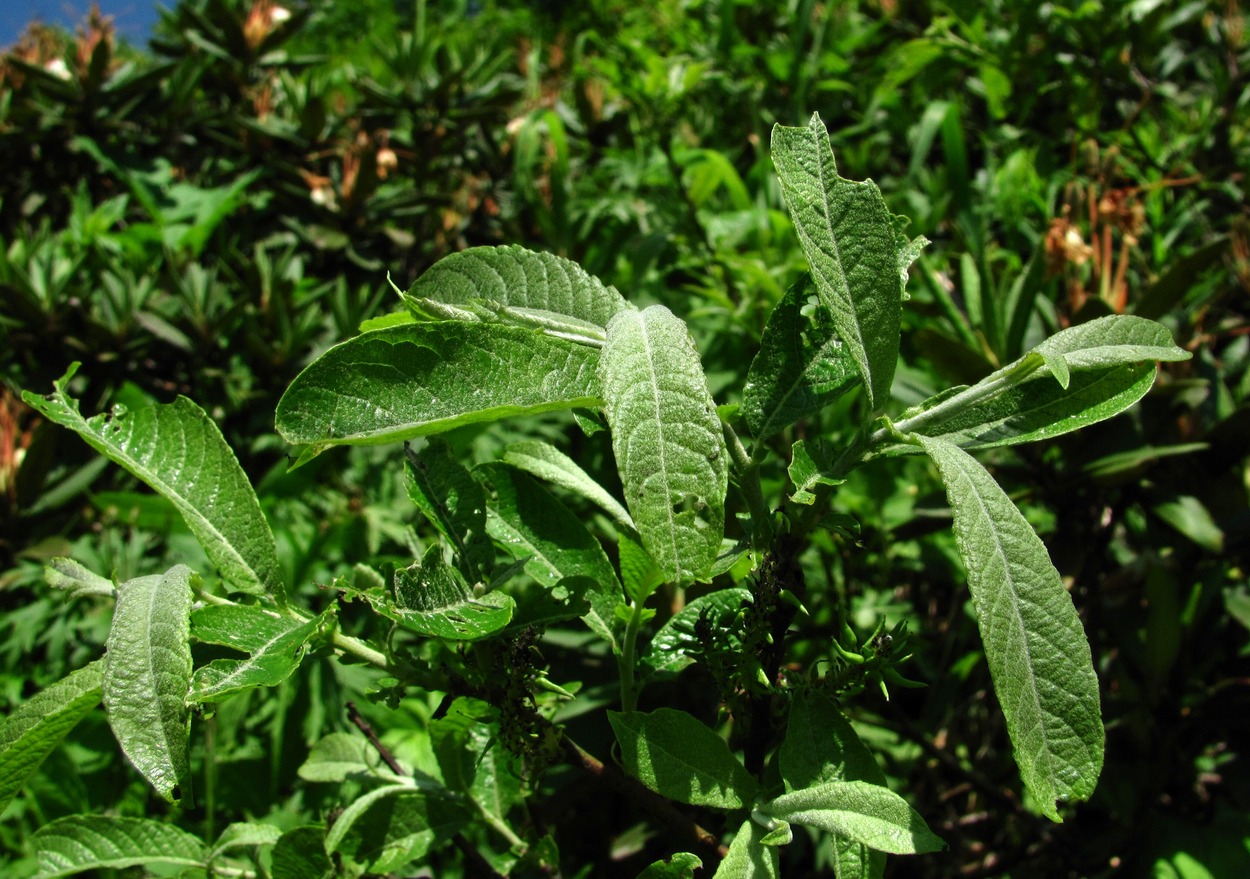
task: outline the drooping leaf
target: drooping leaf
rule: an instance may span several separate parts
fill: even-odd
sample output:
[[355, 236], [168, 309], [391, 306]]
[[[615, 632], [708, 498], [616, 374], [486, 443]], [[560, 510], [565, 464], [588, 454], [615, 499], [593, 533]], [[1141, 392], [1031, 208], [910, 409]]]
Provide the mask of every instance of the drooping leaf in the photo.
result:
[[490, 463], [477, 467], [475, 472], [488, 482], [493, 492], [487, 524], [489, 534], [518, 561], [524, 560], [524, 571], [549, 589], [557, 586], [564, 578], [586, 577], [595, 585], [584, 594], [590, 606], [583, 618], [588, 626], [611, 644], [615, 643], [611, 627], [616, 607], [622, 600], [622, 591], [614, 570], [601, 545], [574, 514], [532, 477], [504, 464]]
[[203, 867], [208, 855], [208, 849], [198, 838], [175, 826], [151, 819], [74, 815], [51, 822], [30, 836], [30, 847], [40, 867], [36, 879], [50, 879], [96, 869], [122, 869], [138, 866]]
[[742, 808], [750, 803], [759, 791], [759, 784], [731, 752], [726, 742], [712, 730], [684, 711], [662, 708], [649, 713], [608, 711], [608, 717], [620, 746], [622, 767], [652, 790], [670, 799], [689, 804], [724, 809]]
[[[530, 251], [516, 246], [471, 248], [445, 257], [420, 276], [404, 297], [406, 302], [425, 299], [448, 304], [468, 306], [478, 301], [519, 308], [539, 310], [578, 319], [603, 329], [615, 313], [627, 307], [619, 292], [590, 275], [575, 263], [548, 253]], [[420, 303], [413, 304], [420, 313]]]
[[465, 794], [496, 819], [506, 823], [507, 815], [522, 796], [521, 780], [510, 762], [512, 758], [508, 750], [497, 745], [498, 725], [485, 723], [481, 718], [490, 718], [494, 710], [486, 702], [458, 696], [444, 716], [431, 722], [430, 734], [436, 756], [447, 788]]
[[441, 547], [434, 545], [427, 550], [419, 565], [395, 570], [395, 604], [390, 607], [374, 607], [406, 628], [423, 635], [451, 640], [473, 640], [484, 637], [505, 627], [511, 619], [515, 608], [514, 600], [498, 590], [478, 595], [458, 571], [443, 560]]
[[331, 348], [296, 377], [278, 403], [276, 427], [288, 443], [312, 444], [314, 451], [336, 444], [384, 444], [443, 432], [462, 425], [517, 415], [600, 405], [596, 369], [598, 350], [521, 328], [496, 324], [440, 322], [403, 325], [366, 333]]
[[929, 829], [922, 818], [901, 797], [882, 786], [862, 781], [834, 781], [784, 794], [760, 807], [764, 813], [792, 824], [801, 824], [822, 829], [841, 837], [853, 840], [876, 850], [897, 854], [913, 854], [941, 850], [945, 845]]
[[731, 843], [726, 856], [721, 862], [712, 879], [778, 879], [780, 875], [780, 856], [776, 847], [764, 845], [763, 840], [768, 831], [749, 817], [741, 826]]
[[539, 440], [526, 440], [510, 444], [502, 457], [505, 463], [574, 492], [596, 504], [613, 518], [623, 529], [634, 530], [633, 521], [623, 506], [570, 458], [551, 445]]
[[444, 796], [425, 792], [406, 784], [394, 784], [374, 789], [359, 798], [344, 809], [326, 834], [325, 852], [339, 856], [370, 873], [386, 873], [400, 869], [413, 860], [424, 857], [434, 846], [449, 839], [469, 822], [469, 814], [463, 805]]
[[900, 232], [876, 185], [870, 181], [856, 183], [839, 177], [826, 129], [816, 113], [806, 127], [773, 127], [772, 154], [784, 196], [809, 265], [820, 302], [828, 309], [832, 324], [863, 379], [872, 407], [882, 407], [888, 398], [898, 354], [901, 305], [907, 268], [924, 241], [908, 241]]
[[102, 661], [97, 661], [71, 673], [19, 705], [0, 724], [0, 815], [4, 812], [11, 800], [52, 751], [83, 717], [100, 703], [102, 689]]
[[1032, 792], [1045, 815], [1058, 822], [1057, 800], [1084, 799], [1092, 793], [1102, 766], [1104, 738], [1097, 681], [1088, 644], [1074, 606], [1040, 539], [1012, 502], [983, 467], [959, 448], [941, 439], [916, 438], [937, 465], [953, 513], [956, 542], [968, 572], [969, 585], [988, 663], [1024, 784]]
[[770, 315], [762, 336], [759, 351], [751, 364], [743, 390], [742, 412], [756, 440], [762, 441], [802, 418], [814, 414], [852, 388], [860, 379], [860, 374], [848, 349], [837, 334], [829, 308], [819, 300], [809, 279], [805, 280], [790, 288]]
[[154, 405], [131, 412], [118, 405], [110, 414], [84, 419], [66, 388], [77, 368], [75, 363], [54, 386], [54, 392], [46, 398], [24, 391], [23, 400], [51, 420], [78, 433], [91, 446], [147, 484], [173, 504], [230, 586], [237, 591], [282, 598], [283, 586], [274, 540], [250, 483], [218, 428], [196, 404], [181, 396], [171, 404]]
[[611, 320], [600, 366], [603, 395], [617, 463], [629, 509], [644, 545], [669, 582], [685, 583], [706, 578], [719, 551], [724, 529], [724, 505], [728, 482], [728, 456], [720, 424], [697, 353], [684, 322], [662, 306], [652, 306], [641, 312], [624, 310]]
[[304, 763], [298, 769], [298, 776], [306, 781], [318, 783], [341, 783], [352, 777], [368, 778], [377, 776], [379, 757], [371, 750], [363, 737], [345, 732], [335, 732], [325, 736], [315, 743]]
[[192, 632], [199, 641], [232, 647], [250, 654], [247, 659], [217, 659], [195, 670], [188, 699], [193, 702], [212, 702], [246, 689], [275, 686], [288, 678], [299, 665], [310, 639], [325, 622], [325, 616], [303, 621], [278, 615], [256, 606], [226, 605], [205, 607], [192, 614]]
[[234, 849], [273, 845], [277, 843], [283, 833], [275, 825], [252, 822], [234, 822], [227, 826], [219, 835], [214, 844], [210, 857], [215, 859], [223, 853]]
[[663, 575], [655, 561], [645, 549], [630, 534], [624, 533], [618, 536], [618, 557], [625, 593], [633, 604], [644, 604], [649, 597], [663, 582]]
[[829, 475], [834, 463], [827, 450], [823, 445], [809, 445], [805, 439], [799, 439], [792, 445], [792, 460], [788, 468], [788, 474], [795, 488], [789, 499], [795, 502], [810, 505], [814, 504], [817, 498], [816, 490], [821, 486], [835, 486], [841, 484], [846, 480]]
[[191, 717], [186, 701], [192, 676], [192, 660], [189, 642], [189, 618], [196, 575], [188, 568], [179, 564], [165, 573], [137, 578], [121, 584], [107, 643], [103, 681], [103, 698], [112, 730], [128, 759], [162, 797], [172, 802], [179, 800], [189, 780], [188, 749]]
[[656, 633], [640, 658], [640, 663], [651, 675], [676, 673], [690, 665], [701, 651], [701, 645], [695, 629], [699, 619], [705, 616], [712, 632], [723, 632], [751, 599], [750, 590], [741, 588], [729, 588], [710, 593], [689, 603], [667, 621]]
[[482, 487], [459, 462], [445, 442], [435, 439], [419, 452], [407, 449], [406, 485], [409, 497], [455, 549], [467, 577], [480, 579], [493, 565], [495, 552], [486, 529], [486, 502]]

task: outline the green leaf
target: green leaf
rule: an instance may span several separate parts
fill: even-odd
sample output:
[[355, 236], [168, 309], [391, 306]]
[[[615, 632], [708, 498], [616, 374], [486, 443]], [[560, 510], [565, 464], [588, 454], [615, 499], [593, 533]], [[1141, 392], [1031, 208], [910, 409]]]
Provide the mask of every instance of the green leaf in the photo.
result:
[[767, 831], [753, 820], [748, 818], [741, 826], [731, 843], [725, 858], [721, 862], [712, 879], [780, 879], [780, 858], [777, 848], [762, 844]]
[[112, 581], [96, 574], [71, 558], [54, 558], [45, 567], [45, 579], [51, 587], [70, 592], [70, 599], [90, 595], [111, 597], [115, 595], [116, 589]]
[[684, 583], [707, 578], [720, 548], [724, 530], [724, 506], [728, 483], [728, 456], [720, 424], [694, 344], [683, 321], [662, 306], [652, 306], [641, 312], [624, 310], [611, 320], [599, 369], [616, 460], [628, 506], [644, 545], [668, 582]]
[[912, 854], [936, 851], [944, 847], [942, 841], [931, 832], [921, 817], [900, 797], [883, 786], [861, 781], [834, 781], [781, 795], [762, 807], [764, 814], [792, 823], [816, 827], [880, 851], [897, 854]]
[[792, 445], [792, 459], [787, 472], [796, 490], [789, 496], [793, 502], [808, 505], [814, 504], [817, 499], [816, 489], [820, 486], [838, 486], [846, 480], [827, 475], [834, 465], [824, 445], [818, 444], [813, 448], [808, 446], [806, 440], [800, 439]]
[[218, 428], [196, 404], [181, 396], [170, 404], [150, 406], [131, 412], [119, 405], [110, 414], [84, 419], [79, 412], [77, 403], [65, 390], [77, 368], [75, 363], [55, 385], [54, 393], [44, 398], [24, 391], [23, 400], [53, 421], [78, 433], [88, 444], [150, 486], [175, 505], [208, 556], [234, 590], [255, 594], [269, 594], [281, 599], [283, 586], [273, 535], [246, 476]]
[[663, 583], [664, 577], [655, 561], [643, 547], [629, 534], [623, 533], [618, 536], [618, 555], [625, 593], [633, 604], [644, 604], [653, 592]]
[[662, 708], [648, 714], [636, 712], [624, 713], [609, 711], [608, 716], [619, 743], [623, 768], [652, 790], [670, 799], [689, 804], [724, 809], [744, 808], [759, 793], [759, 784], [734, 756], [723, 739], [688, 713], [673, 709]]
[[138, 866], [203, 866], [208, 856], [207, 847], [196, 837], [172, 825], [148, 819], [74, 815], [59, 819], [41, 828], [30, 837], [30, 848], [40, 867], [35, 879], [49, 879], [95, 869], [121, 869]]
[[713, 632], [724, 632], [751, 599], [750, 590], [742, 588], [729, 588], [710, 593], [689, 603], [667, 621], [654, 636], [641, 657], [640, 663], [648, 669], [648, 675], [674, 674], [689, 666], [702, 649], [694, 628], [700, 617], [705, 615]]
[[419, 565], [396, 570], [394, 575], [395, 603], [393, 607], [374, 607], [406, 628], [423, 635], [451, 640], [476, 640], [504, 628], [512, 618], [515, 604], [509, 596], [497, 590], [478, 596], [458, 571], [443, 560], [441, 546], [435, 545], [428, 549]]
[[829, 308], [820, 302], [810, 281], [805, 280], [790, 288], [768, 318], [757, 354], [751, 364], [743, 390], [742, 412], [757, 442], [766, 439], [793, 423], [820, 410], [853, 387], [861, 378], [850, 352], [837, 335]]
[[319, 740], [311, 750], [308, 757], [298, 770], [299, 778], [316, 783], [341, 783], [349, 779], [367, 779], [386, 778], [393, 781], [397, 778], [381, 761], [377, 754], [361, 736], [344, 732], [330, 733]]
[[420, 276], [403, 298], [420, 313], [425, 314], [416, 300], [426, 299], [448, 304], [468, 306], [478, 301], [549, 312], [574, 318], [605, 328], [614, 314], [628, 307], [619, 292], [590, 275], [575, 263], [552, 254], [531, 251], [515, 246], [471, 248], [445, 257]]
[[1073, 604], [1039, 537], [986, 470], [965, 452], [944, 440], [916, 437], [938, 467], [952, 509], [957, 546], [968, 572], [969, 586], [995, 689], [1004, 713], [1022, 779], [1049, 818], [1060, 821], [1055, 801], [1089, 797], [1102, 767], [1104, 735], [1100, 712], [1098, 685], [1087, 640]]
[[831, 840], [834, 854], [833, 865], [833, 879], [883, 879], [886, 862], [885, 854], [852, 839], [835, 836]]
[[227, 826], [218, 837], [209, 858], [215, 859], [223, 853], [233, 849], [272, 845], [276, 844], [282, 835], [281, 830], [273, 825], [251, 822], [235, 822]]
[[1153, 512], [1165, 522], [1198, 545], [1214, 553], [1223, 553], [1225, 534], [1213, 518], [1210, 512], [1199, 499], [1191, 495], [1182, 495], [1157, 504], [1153, 508]]
[[191, 718], [186, 700], [192, 676], [192, 659], [189, 644], [189, 619], [196, 574], [180, 564], [163, 574], [136, 578], [121, 585], [107, 643], [103, 681], [103, 698], [112, 730], [128, 759], [164, 799], [176, 803], [189, 779], [188, 748]]
[[187, 699], [192, 702], [212, 702], [246, 689], [275, 686], [288, 678], [299, 665], [309, 641], [325, 621], [324, 616], [305, 621], [281, 616], [256, 606], [225, 605], [200, 608], [191, 617], [193, 635], [201, 642], [228, 646], [250, 654], [246, 660], [217, 659], [195, 670]]
[[466, 794], [498, 821], [505, 822], [509, 812], [522, 796], [521, 780], [510, 763], [512, 759], [508, 751], [497, 744], [498, 725], [485, 723], [479, 718], [492, 716], [493, 710], [486, 702], [458, 696], [444, 716], [430, 722], [430, 737], [447, 788]]
[[570, 458], [550, 444], [537, 440], [526, 440], [512, 444], [505, 450], [503, 461], [534, 476], [565, 488], [593, 502], [606, 512], [623, 528], [630, 531], [634, 529], [633, 519], [619, 502]]
[[858, 368], [873, 408], [882, 407], [888, 398], [898, 355], [901, 308], [907, 268], [924, 241], [909, 242], [900, 232], [876, 185], [870, 181], [856, 183], [839, 177], [827, 132], [817, 113], [805, 128], [775, 125], [772, 135], [772, 156], [797, 233], [809, 263], [820, 302], [827, 308], [834, 328]]
[[1067, 387], [1067, 376], [1070, 371], [1114, 366], [1145, 361], [1181, 361], [1190, 359], [1193, 355], [1175, 345], [1167, 328], [1153, 321], [1132, 315], [1110, 315], [1060, 331], [1039, 344], [1031, 353], [1041, 356], [1061, 386]]
[[362, 796], [345, 808], [327, 832], [324, 844], [326, 852], [354, 863], [371, 873], [385, 873], [398, 870], [413, 860], [424, 857], [434, 846], [449, 839], [468, 824], [469, 816], [464, 806], [443, 796], [431, 795], [404, 783], [377, 788]]
[[11, 800], [52, 751], [83, 717], [95, 708], [101, 700], [102, 674], [102, 661], [97, 661], [75, 671], [18, 705], [0, 724], [0, 815], [4, 812]]
[[274, 847], [271, 858], [270, 879], [325, 879], [336, 872], [323, 846], [324, 828], [317, 826], [297, 827], [283, 834]]
[[591, 607], [582, 617], [589, 627], [614, 645], [611, 625], [616, 607], [623, 600], [621, 587], [614, 570], [601, 545], [574, 514], [533, 478], [504, 464], [492, 463], [478, 466], [475, 472], [488, 482], [494, 494], [488, 508], [487, 532], [511, 555], [524, 563], [525, 572], [550, 590], [569, 577], [587, 577], [595, 585], [584, 594]]
[[363, 334], [333, 347], [299, 374], [278, 403], [276, 427], [289, 443], [314, 445], [308, 455], [335, 444], [381, 444], [444, 432], [458, 426], [516, 415], [579, 407], [597, 407], [600, 402], [595, 369], [599, 356], [598, 350], [521, 328], [494, 324], [443, 322], [405, 325]]
[[486, 502], [482, 487], [454, 456], [446, 442], [436, 439], [419, 452], [407, 449], [406, 485], [409, 497], [453, 547], [466, 575], [472, 579], [480, 579], [494, 564], [495, 552], [486, 528]]
[[694, 870], [702, 867], [702, 860], [693, 854], [683, 852], [674, 854], [666, 860], [656, 861], [643, 870], [635, 879], [694, 879]]

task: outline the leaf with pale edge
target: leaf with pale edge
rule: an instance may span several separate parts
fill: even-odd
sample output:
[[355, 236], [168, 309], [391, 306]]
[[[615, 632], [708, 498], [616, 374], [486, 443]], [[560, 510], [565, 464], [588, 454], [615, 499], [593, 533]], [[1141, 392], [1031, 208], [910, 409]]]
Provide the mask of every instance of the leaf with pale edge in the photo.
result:
[[210, 857], [215, 859], [226, 851], [239, 848], [251, 848], [276, 844], [283, 834], [280, 829], [272, 825], [252, 822], [234, 822], [227, 826], [218, 837], [214, 844]]
[[30, 837], [30, 848], [40, 868], [34, 879], [50, 879], [96, 869], [118, 870], [136, 866], [203, 867], [208, 857], [207, 847], [196, 837], [172, 825], [150, 819], [76, 815], [59, 819], [42, 827]]
[[81, 719], [98, 705], [101, 699], [103, 661], [97, 661], [71, 673], [19, 705], [0, 724], [0, 815], [4, 812], [11, 800], [44, 760]]
[[600, 402], [595, 369], [600, 355], [596, 349], [515, 327], [493, 324], [443, 322], [405, 325], [363, 334], [330, 349], [297, 376], [277, 405], [276, 430], [290, 443], [313, 444], [304, 457], [335, 444], [381, 444], [444, 432], [459, 426], [511, 416], [579, 407], [597, 407]]
[[377, 776], [378, 760], [375, 752], [371, 752], [364, 737], [344, 732], [336, 732], [321, 738], [312, 748], [308, 757], [298, 770], [298, 774], [304, 781], [323, 783], [341, 783], [350, 778], [371, 778]]
[[921, 239], [909, 242], [888, 210], [877, 186], [872, 181], [852, 182], [838, 176], [828, 134], [817, 113], [806, 127], [775, 126], [772, 135], [772, 154], [784, 196], [809, 265], [820, 302], [827, 307], [834, 327], [860, 372], [873, 408], [883, 406], [888, 399], [898, 354], [901, 310], [907, 268], [925, 242]]
[[47, 398], [25, 392], [22, 399], [51, 420], [78, 433], [91, 446], [147, 484], [175, 506], [210, 559], [235, 591], [282, 597], [283, 584], [273, 536], [259, 506], [254, 490], [217, 426], [196, 404], [180, 396], [171, 404], [153, 405], [130, 412], [117, 405], [111, 414], [84, 419], [65, 389], [78, 366], [74, 363]]
[[725, 858], [720, 863], [712, 879], [780, 879], [780, 856], [776, 847], [765, 845], [763, 841], [768, 832], [749, 817], [741, 826], [731, 843]]
[[1102, 766], [1104, 738], [1097, 681], [1088, 644], [1074, 606], [1038, 535], [986, 470], [968, 454], [944, 440], [915, 437], [938, 467], [953, 514], [956, 543], [968, 573], [969, 586], [991, 674], [1023, 781], [1047, 817], [1059, 821], [1056, 800], [1084, 799], [1092, 793]]
[[728, 483], [728, 456], [720, 424], [695, 346], [683, 321], [662, 306], [652, 306], [641, 312], [631, 310], [618, 313], [608, 326], [607, 343], [599, 366], [607, 417], [612, 433], [613, 447], [628, 506], [642, 542], [668, 582], [683, 583], [706, 579], [719, 551], [724, 531], [724, 506]]
[[163, 574], [136, 578], [119, 586], [117, 603], [108, 638], [103, 681], [103, 698], [111, 728], [128, 759], [162, 797], [174, 803], [189, 780], [188, 749], [191, 717], [186, 701], [192, 676], [192, 659], [189, 644], [189, 620], [196, 574], [181, 564]]
[[882, 786], [860, 781], [834, 781], [784, 794], [763, 805], [760, 810], [765, 814], [792, 824], [800, 824], [818, 828], [884, 852], [898, 854], [914, 854], [940, 850], [945, 845], [929, 829], [922, 818], [901, 797]]
[[846, 480], [828, 475], [834, 464], [829, 455], [827, 448], [820, 444], [809, 446], [805, 440], [801, 439], [793, 443], [791, 463], [788, 467], [788, 474], [796, 490], [789, 497], [794, 502], [812, 506], [818, 498], [816, 492], [819, 486], [838, 486]]
[[656, 861], [643, 870], [635, 879], [693, 879], [695, 870], [702, 867], [702, 860], [694, 854], [682, 852], [674, 854], [666, 860]]
[[504, 462], [539, 478], [574, 492], [596, 504], [613, 518], [621, 527], [633, 531], [634, 525], [630, 515], [619, 502], [570, 458], [550, 444], [537, 440], [526, 440], [508, 445], [503, 457]]
[[89, 595], [111, 597], [115, 595], [116, 589], [112, 581], [96, 574], [71, 558], [54, 558], [45, 567], [45, 579], [51, 587], [69, 592], [71, 599]]
[[324, 845], [326, 852], [358, 865], [368, 873], [387, 873], [399, 870], [414, 859], [422, 858], [436, 845], [450, 839], [469, 823], [469, 814], [463, 805], [444, 796], [417, 790], [407, 784], [396, 784], [377, 788], [363, 795], [344, 809], [327, 832]]
[[191, 620], [193, 636], [201, 642], [227, 646], [250, 654], [247, 659], [217, 659], [195, 670], [188, 699], [192, 702], [212, 702], [246, 689], [275, 686], [288, 678], [299, 665], [309, 641], [325, 620], [321, 617], [305, 621], [278, 615], [256, 606], [224, 605], [204, 607], [194, 612]]
[[493, 566], [495, 552], [486, 528], [486, 502], [482, 487], [458, 461], [445, 441], [436, 438], [420, 451], [407, 450], [405, 480], [409, 497], [453, 547], [467, 576], [477, 580]]
[[654, 636], [641, 657], [640, 662], [649, 675], [675, 674], [690, 665], [703, 649], [695, 632], [695, 626], [700, 617], [706, 615], [712, 631], [720, 633], [726, 630], [745, 606], [752, 600], [750, 590], [742, 588], [727, 588], [702, 596], [689, 603], [667, 621]]
[[843, 344], [835, 329], [829, 308], [818, 300], [810, 281], [804, 281], [790, 288], [770, 315], [762, 336], [759, 351], [750, 366], [743, 390], [742, 411], [757, 441], [764, 440], [800, 419], [817, 412], [859, 383], [860, 375], [848, 347]]
[[650, 713], [608, 711], [608, 717], [620, 746], [622, 767], [652, 790], [670, 799], [689, 804], [724, 809], [744, 808], [759, 793], [759, 784], [732, 753], [724, 740], [713, 731], [688, 713], [673, 709], [660, 708]]
[[443, 560], [441, 546], [435, 545], [428, 549], [419, 565], [395, 570], [394, 576], [395, 602], [392, 607], [375, 604], [375, 608], [405, 628], [423, 635], [451, 640], [476, 640], [504, 628], [512, 618], [515, 604], [509, 596], [497, 590], [478, 596], [458, 571]]

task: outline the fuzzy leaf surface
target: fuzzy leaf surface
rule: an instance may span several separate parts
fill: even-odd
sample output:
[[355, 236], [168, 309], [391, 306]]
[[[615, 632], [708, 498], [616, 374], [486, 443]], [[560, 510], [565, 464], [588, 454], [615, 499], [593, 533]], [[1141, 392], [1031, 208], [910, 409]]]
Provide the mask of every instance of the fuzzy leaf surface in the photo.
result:
[[929, 829], [921, 817], [901, 797], [882, 786], [860, 781], [835, 781], [781, 795], [762, 807], [764, 813], [792, 824], [801, 824], [819, 828], [877, 850], [897, 854], [913, 854], [941, 850], [945, 845]]
[[599, 369], [615, 456], [629, 509], [642, 542], [668, 582], [686, 583], [707, 578], [719, 551], [724, 529], [724, 508], [728, 482], [728, 456], [720, 424], [697, 352], [684, 322], [662, 306], [652, 306], [642, 311], [624, 310], [611, 320]]
[[762, 841], [768, 832], [749, 817], [741, 826], [731, 843], [726, 856], [721, 862], [712, 879], [778, 879], [780, 875], [780, 856], [776, 847], [764, 845]]
[[395, 603], [391, 608], [377, 608], [405, 628], [423, 635], [451, 640], [475, 640], [504, 628], [511, 620], [515, 607], [513, 599], [498, 590], [477, 596], [458, 570], [443, 561], [441, 546], [433, 545], [426, 552], [419, 565], [396, 570], [394, 575]]
[[245, 659], [216, 659], [195, 670], [188, 699], [193, 702], [212, 702], [249, 688], [275, 686], [288, 678], [298, 666], [308, 643], [323, 620], [316, 618], [305, 622], [277, 615], [257, 606], [225, 605], [204, 607], [194, 612], [191, 620], [193, 632], [198, 641], [226, 646], [251, 654]]
[[969, 586], [994, 686], [1003, 711], [1022, 780], [1035, 797], [1044, 814], [1058, 822], [1057, 801], [1086, 798], [1092, 793], [1102, 766], [1104, 739], [1097, 680], [1088, 643], [1074, 606], [1039, 537], [987, 471], [967, 453], [942, 439], [916, 438], [937, 465], [953, 513], [956, 542], [968, 573]]
[[901, 306], [907, 267], [923, 245], [923, 240], [908, 241], [891, 215], [877, 186], [871, 181], [855, 182], [839, 178], [827, 131], [816, 113], [806, 127], [775, 126], [772, 135], [772, 158], [821, 303], [828, 308], [832, 324], [862, 376], [871, 405], [877, 409], [888, 399], [898, 354]]
[[482, 487], [459, 462], [445, 442], [436, 439], [418, 453], [408, 448], [406, 456], [405, 482], [409, 497], [455, 549], [458, 558], [468, 577], [476, 579], [491, 568], [496, 554], [486, 529], [486, 502]]
[[179, 799], [189, 779], [188, 749], [191, 717], [186, 701], [192, 677], [192, 660], [189, 642], [189, 622], [195, 573], [180, 564], [165, 573], [137, 578], [121, 584], [107, 642], [103, 682], [103, 698], [112, 730], [128, 759], [162, 797], [173, 803]]
[[208, 855], [208, 849], [198, 838], [175, 826], [151, 819], [73, 815], [52, 822], [39, 829], [30, 837], [30, 846], [38, 865], [37, 879], [50, 879], [96, 869], [122, 869], [139, 866], [203, 867]]
[[554, 446], [539, 440], [525, 440], [511, 444], [505, 451], [502, 461], [516, 468], [571, 491], [593, 502], [606, 512], [623, 528], [633, 531], [634, 525], [628, 512], [615, 498], [570, 458]]
[[276, 427], [289, 443], [313, 445], [314, 451], [335, 444], [382, 444], [444, 432], [458, 426], [523, 414], [600, 405], [595, 371], [600, 352], [592, 348], [513, 326], [449, 321], [403, 325], [363, 334], [330, 349], [298, 375], [278, 403]]
[[69, 674], [16, 707], [0, 724], [0, 815], [4, 812], [10, 802], [43, 761], [84, 716], [100, 704], [102, 692], [102, 661], [96, 661]]
[[691, 664], [702, 649], [694, 628], [701, 616], [706, 616], [713, 631], [720, 632], [725, 630], [745, 605], [752, 601], [750, 590], [743, 588], [728, 588], [707, 594], [692, 601], [671, 617], [656, 633], [642, 655], [640, 662], [650, 675], [675, 674]]
[[860, 379], [860, 374], [848, 347], [843, 344], [835, 328], [830, 309], [820, 302], [810, 281], [803, 281], [789, 289], [769, 317], [762, 336], [759, 351], [751, 364], [743, 390], [742, 412], [756, 440], [764, 440], [804, 417], [814, 414], [852, 388]]
[[218, 428], [196, 404], [181, 396], [169, 404], [157, 404], [131, 412], [117, 405], [110, 414], [83, 418], [76, 402], [65, 390], [78, 365], [74, 365], [54, 386], [54, 392], [46, 398], [24, 391], [23, 400], [51, 420], [78, 433], [91, 446], [147, 484], [174, 505], [231, 588], [243, 592], [281, 597], [284, 589], [274, 539], [252, 487]]
[[626, 771], [654, 791], [670, 799], [689, 804], [724, 809], [742, 808], [750, 803], [759, 790], [759, 784], [731, 752], [726, 742], [712, 730], [686, 712], [662, 707], [650, 713], [609, 711], [608, 716], [621, 750], [621, 762]]

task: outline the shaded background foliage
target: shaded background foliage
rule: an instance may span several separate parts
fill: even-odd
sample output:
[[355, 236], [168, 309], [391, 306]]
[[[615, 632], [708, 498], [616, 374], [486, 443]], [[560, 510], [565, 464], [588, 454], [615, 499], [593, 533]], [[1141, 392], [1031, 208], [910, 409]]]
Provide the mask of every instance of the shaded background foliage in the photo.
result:
[[[859, 471], [838, 496], [855, 526], [822, 534], [803, 556], [810, 616], [792, 630], [789, 660], [798, 673], [832, 660], [828, 643], [847, 620], [859, 631], [907, 620], [923, 690], [867, 691], [845, 703], [892, 778], [951, 847], [947, 853], [891, 863], [892, 875], [1236, 875], [1249, 857], [1247, 590], [1250, 222], [1245, 205], [1250, 152], [1246, 80], [1250, 42], [1238, 3], [813, 2], [553, 3], [292, 3], [186, 0], [164, 14], [148, 47], [125, 46], [97, 13], [72, 34], [32, 26], [0, 65], [0, 460], [1, 700], [9, 706], [79, 663], [103, 641], [109, 612], [86, 601], [66, 607], [41, 586], [40, 563], [64, 553], [124, 579], [199, 556], [176, 515], [19, 405], [17, 389], [44, 390], [77, 359], [85, 411], [187, 393], [217, 419], [258, 488], [291, 575], [315, 605], [322, 585], [364, 560], [412, 561], [416, 527], [386, 449], [335, 453], [289, 474], [271, 414], [288, 381], [318, 352], [394, 306], [385, 276], [402, 288], [443, 255], [477, 244], [515, 243], [572, 258], [640, 303], [662, 302], [691, 321], [719, 403], [733, 402], [767, 313], [804, 268], [766, 151], [771, 127], [822, 114], [844, 177], [876, 179], [891, 208], [933, 241], [912, 274], [895, 398], [910, 405], [950, 382], [972, 382], [1014, 358], [1046, 332], [1114, 311], [1162, 319], [1195, 360], [1170, 366], [1137, 410], [1073, 438], [991, 455], [996, 475], [1041, 531], [1081, 610], [1103, 684], [1108, 762], [1098, 792], [1063, 825], [1044, 823], [1020, 804], [1001, 717], [992, 699], [939, 488], [922, 460], [892, 474]], [[312, 741], [345, 724], [341, 705], [373, 684], [365, 674], [311, 665], [272, 699], [251, 694], [223, 704], [199, 759], [215, 766], [216, 801], [176, 817], [191, 829], [250, 813], [292, 827], [333, 807], [333, 795], [294, 776]], [[140, 782], [82, 726], [0, 828], [9, 864], [22, 871], [22, 838], [42, 821], [83, 809], [157, 812]], [[553, 769], [546, 815], [567, 864], [618, 861], [622, 877], [677, 847], [620, 804], [589, 813], [585, 781]], [[536, 427], [597, 476], [612, 471], [607, 444], [551, 418]], [[394, 712], [372, 709], [398, 748], [417, 740], [433, 706], [411, 696]], [[549, 637], [541, 649], [554, 679], [595, 677], [565, 642]], [[838, 435], [855, 395], [777, 440]], [[460, 432], [456, 444], [486, 458], [506, 436], [497, 428]], [[821, 857], [801, 838], [785, 852], [794, 875], [820, 868]], [[672, 700], [708, 692], [696, 668], [673, 685]], [[775, 455], [764, 477], [779, 491], [786, 477]]]

